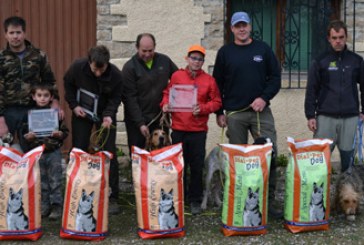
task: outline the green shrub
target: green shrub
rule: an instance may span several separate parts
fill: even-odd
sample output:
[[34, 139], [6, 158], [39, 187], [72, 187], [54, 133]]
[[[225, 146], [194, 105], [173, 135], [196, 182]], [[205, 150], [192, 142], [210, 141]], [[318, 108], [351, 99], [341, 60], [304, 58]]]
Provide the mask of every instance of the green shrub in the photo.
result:
[[276, 166], [281, 167], [286, 167], [288, 164], [288, 157], [286, 155], [282, 154], [281, 154], [277, 156], [276, 161]]

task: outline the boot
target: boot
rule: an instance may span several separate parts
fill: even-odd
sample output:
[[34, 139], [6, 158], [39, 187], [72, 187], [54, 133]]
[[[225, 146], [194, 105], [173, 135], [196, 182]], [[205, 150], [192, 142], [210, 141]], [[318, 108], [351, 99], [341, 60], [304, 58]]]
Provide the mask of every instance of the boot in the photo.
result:
[[353, 165], [354, 161], [354, 150], [349, 151], [345, 151], [341, 150], [338, 152], [340, 152], [341, 166], [341, 171], [342, 173], [346, 171], [349, 167], [349, 166]]

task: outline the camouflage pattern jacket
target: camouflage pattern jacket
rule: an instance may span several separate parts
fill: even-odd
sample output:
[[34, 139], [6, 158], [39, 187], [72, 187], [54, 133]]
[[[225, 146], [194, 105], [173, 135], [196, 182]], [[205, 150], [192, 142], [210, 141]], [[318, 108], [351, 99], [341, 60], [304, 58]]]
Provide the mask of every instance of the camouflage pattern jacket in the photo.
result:
[[[55, 77], [47, 58], [46, 54], [42, 51], [32, 46], [32, 44], [25, 39], [26, 47], [23, 58], [19, 58], [17, 54], [10, 50], [9, 44], [4, 50], [0, 51], [0, 116], [2, 116], [6, 107], [14, 105], [19, 106], [30, 106], [32, 102], [30, 94], [31, 85], [37, 83], [44, 82], [55, 86]], [[57, 92], [54, 97], [58, 98]]]

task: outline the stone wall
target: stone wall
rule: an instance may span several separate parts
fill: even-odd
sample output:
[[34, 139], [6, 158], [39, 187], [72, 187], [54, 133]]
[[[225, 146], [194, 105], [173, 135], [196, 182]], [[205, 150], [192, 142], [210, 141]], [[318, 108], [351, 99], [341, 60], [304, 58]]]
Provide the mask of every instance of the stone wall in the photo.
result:
[[[207, 54], [204, 69], [211, 73], [217, 50], [224, 44], [224, 0], [97, 0], [98, 7], [97, 28], [97, 36], [98, 44], [105, 44], [111, 51], [112, 62], [121, 69], [123, 65], [135, 52], [135, 40], [137, 35], [142, 32], [149, 32], [155, 35], [157, 44], [156, 51], [169, 55], [179, 67], [185, 67], [184, 59], [187, 49], [191, 44], [200, 43], [207, 49]], [[279, 153], [287, 154], [286, 137], [291, 136], [297, 138], [309, 138], [313, 135], [308, 131], [303, 111], [304, 89], [284, 89], [272, 101], [272, 108], [275, 118], [276, 126], [278, 133], [278, 145]], [[358, 28], [364, 25], [364, 17], [361, 13], [364, 9], [364, 0], [356, 1], [356, 50], [364, 53], [363, 31]], [[221, 129], [216, 126], [215, 115], [210, 116], [207, 149], [208, 151], [217, 143], [221, 142]], [[126, 136], [123, 124], [122, 105], [118, 115], [118, 145], [126, 145]], [[349, 37], [352, 33], [353, 18], [347, 18], [349, 29]], [[351, 5], [353, 1], [347, 1], [347, 12], [352, 11]]]

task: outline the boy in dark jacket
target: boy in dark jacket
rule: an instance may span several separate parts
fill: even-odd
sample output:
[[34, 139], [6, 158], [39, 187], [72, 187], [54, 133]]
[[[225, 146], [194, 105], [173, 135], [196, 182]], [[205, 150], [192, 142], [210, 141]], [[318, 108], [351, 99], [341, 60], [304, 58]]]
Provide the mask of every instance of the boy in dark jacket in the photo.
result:
[[[60, 218], [62, 214], [63, 196], [61, 188], [62, 186], [62, 156], [60, 148], [68, 134], [68, 130], [61, 120], [59, 123], [59, 130], [52, 131], [50, 136], [43, 137], [32, 131], [28, 131], [28, 124], [25, 124], [23, 128], [23, 140], [21, 140], [22, 148], [27, 151], [32, 149], [40, 145], [45, 145], [45, 149], [39, 161], [41, 176], [41, 213], [42, 217], [49, 217], [49, 219], [56, 220]], [[32, 98], [36, 104], [33, 110], [47, 109], [51, 109], [51, 104], [54, 97], [54, 91], [52, 86], [47, 84], [40, 83], [33, 86], [31, 92]]]

